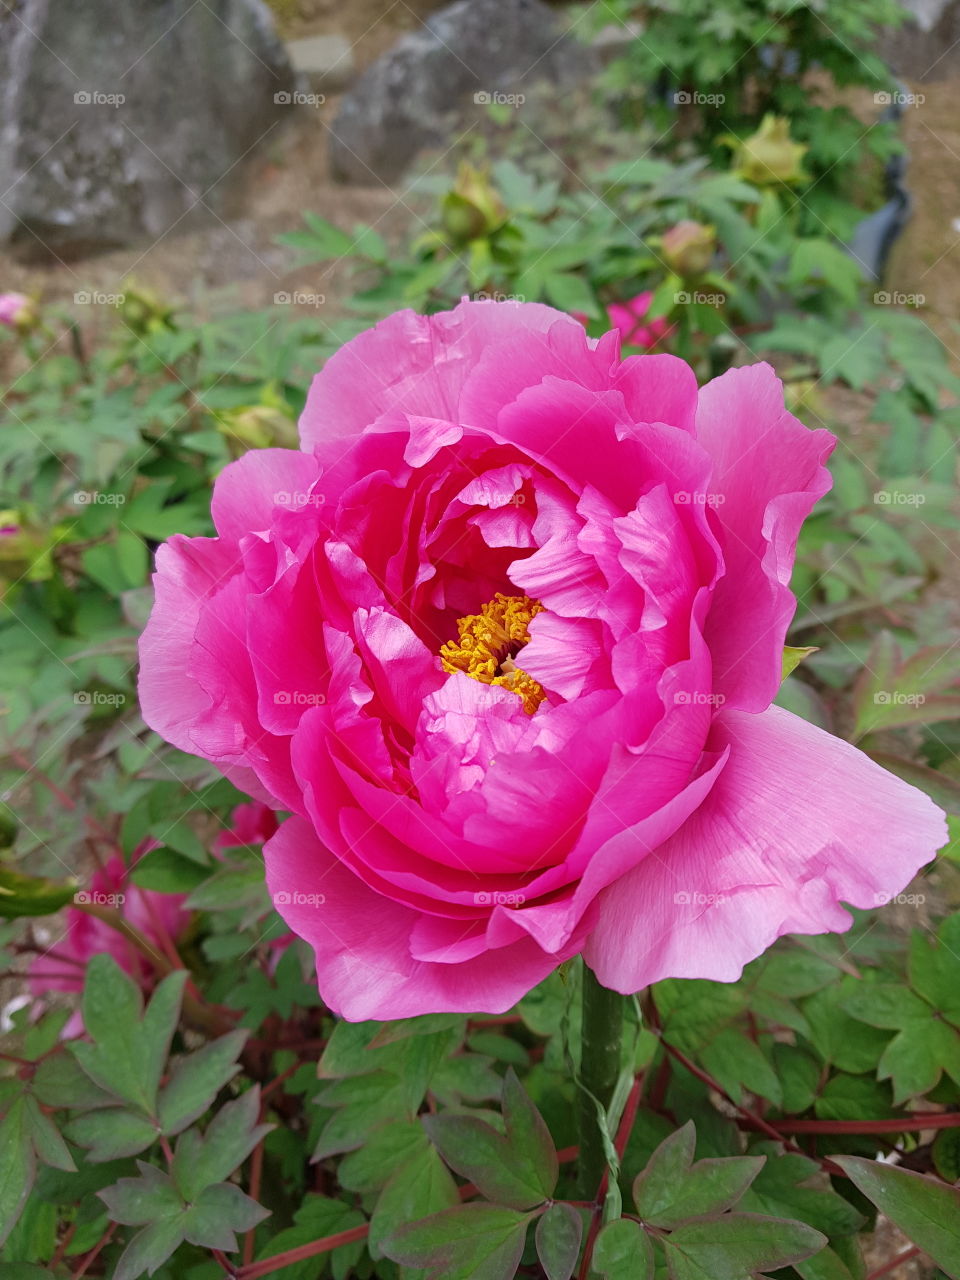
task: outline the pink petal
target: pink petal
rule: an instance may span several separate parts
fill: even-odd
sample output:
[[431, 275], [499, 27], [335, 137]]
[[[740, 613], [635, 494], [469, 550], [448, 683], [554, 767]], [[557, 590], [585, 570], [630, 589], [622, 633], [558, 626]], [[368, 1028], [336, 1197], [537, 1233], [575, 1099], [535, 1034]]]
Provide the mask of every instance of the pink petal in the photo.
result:
[[603, 984], [626, 994], [668, 977], [735, 981], [747, 964], [783, 934], [843, 931], [852, 921], [840, 903], [872, 908], [899, 892], [947, 839], [943, 815], [926, 795], [886, 772], [855, 748], [781, 709], [773, 706], [758, 716], [724, 709], [717, 718], [711, 746], [730, 749], [730, 758], [713, 791], [679, 831], [601, 896], [599, 918], [583, 954]]
[[800, 526], [816, 500], [830, 488], [831, 478], [823, 465], [836, 441], [827, 430], [810, 431], [784, 409], [782, 385], [769, 365], [759, 364], [729, 371], [701, 389], [696, 435], [715, 461], [709, 488], [713, 511], [723, 531], [722, 542], [726, 573], [717, 585], [705, 633], [713, 655], [716, 686], [731, 706], [759, 712], [772, 702], [780, 685], [782, 649], [796, 601], [788, 586]]

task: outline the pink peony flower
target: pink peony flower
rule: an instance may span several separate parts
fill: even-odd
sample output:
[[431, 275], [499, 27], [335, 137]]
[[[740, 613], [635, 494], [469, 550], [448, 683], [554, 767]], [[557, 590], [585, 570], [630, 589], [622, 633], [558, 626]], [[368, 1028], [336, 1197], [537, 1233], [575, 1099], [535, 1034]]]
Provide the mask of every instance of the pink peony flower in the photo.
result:
[[[97, 953], [106, 952], [144, 988], [151, 986], [157, 972], [147, 957], [113, 927], [76, 907], [66, 910], [66, 932], [54, 946], [31, 962], [28, 973], [32, 993], [38, 997], [50, 990], [80, 993], [83, 989], [86, 963]], [[120, 856], [114, 856], [93, 875], [88, 892], [91, 901], [117, 907], [125, 920], [139, 931], [148, 942], [156, 946], [158, 958], [165, 955], [162, 938], [176, 940], [189, 924], [191, 915], [183, 906], [185, 896], [146, 890], [129, 881], [129, 868]], [[83, 1033], [82, 1019], [78, 1010], [63, 1033], [71, 1036]], [[158, 844], [153, 841], [143, 841], [134, 855], [134, 861]]]
[[800, 523], [830, 482], [823, 464], [835, 441], [785, 412], [781, 384], [766, 364], [730, 371], [698, 391], [692, 370], [670, 354], [621, 358], [619, 332], [592, 341], [575, 320], [538, 304], [470, 302], [432, 318], [401, 311], [348, 343], [315, 379], [300, 426], [303, 451], [253, 450], [220, 474], [212, 501], [217, 538], [174, 537], [158, 551], [155, 608], [141, 644], [141, 700], [146, 722], [180, 748], [209, 758], [258, 799], [293, 813], [264, 847], [269, 889], [290, 927], [314, 946], [321, 994], [347, 1019], [394, 1018], [444, 1010], [501, 1012], [578, 951], [606, 986], [629, 993], [666, 976], [731, 980], [782, 933], [844, 930], [851, 921], [841, 902], [867, 908], [902, 888], [946, 838], [943, 816], [927, 797], [827, 733], [772, 705], [780, 683], [783, 640], [796, 603], [788, 585]]
[[[641, 347], [645, 350], [650, 350], [656, 347], [661, 338], [670, 333], [673, 327], [668, 324], [665, 317], [658, 317], [646, 325], [641, 324], [650, 309], [654, 293], [646, 290], [625, 303], [611, 303], [607, 309], [607, 316], [610, 324], [620, 332], [624, 344]], [[589, 323], [586, 313], [575, 311], [570, 314], [585, 326]]]
[[230, 819], [231, 826], [217, 835], [214, 847], [215, 851], [241, 846], [263, 845], [277, 830], [279, 825], [277, 817], [270, 807], [255, 801], [237, 806], [232, 811]]
[[35, 306], [31, 298], [21, 293], [12, 292], [0, 295], [0, 325], [12, 328], [29, 327], [35, 317]]

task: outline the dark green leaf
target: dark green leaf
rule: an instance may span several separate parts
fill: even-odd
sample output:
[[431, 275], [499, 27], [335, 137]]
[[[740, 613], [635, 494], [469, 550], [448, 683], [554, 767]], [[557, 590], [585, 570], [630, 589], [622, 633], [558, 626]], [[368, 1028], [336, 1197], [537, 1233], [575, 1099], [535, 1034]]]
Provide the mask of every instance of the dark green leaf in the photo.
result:
[[404, 1228], [380, 1244], [385, 1255], [401, 1264], [427, 1270], [429, 1280], [514, 1280], [523, 1251], [528, 1225], [535, 1215], [482, 1204], [469, 1204], [446, 1210]]
[[570, 1280], [576, 1266], [579, 1254], [583, 1228], [583, 1223], [580, 1213], [569, 1204], [558, 1202], [551, 1205], [538, 1221], [535, 1233], [537, 1254], [548, 1280]]
[[77, 892], [77, 881], [61, 882], [22, 874], [3, 864], [0, 868], [0, 918], [12, 919], [47, 915], [54, 913], [73, 900]]
[[138, 1154], [154, 1143], [159, 1138], [159, 1130], [155, 1122], [139, 1113], [125, 1108], [110, 1107], [83, 1114], [69, 1121], [65, 1131], [71, 1140], [88, 1149], [87, 1158], [94, 1162], [103, 1162], [126, 1156]]
[[946, 1185], [934, 1178], [858, 1157], [840, 1155], [834, 1159], [847, 1173], [855, 1184], [880, 1211], [951, 1276], [960, 1276], [960, 1190]]
[[197, 1118], [211, 1105], [219, 1091], [239, 1070], [237, 1059], [247, 1038], [247, 1031], [235, 1030], [209, 1042], [196, 1052], [176, 1060], [171, 1076], [160, 1092], [157, 1109], [163, 1132], [169, 1136], [176, 1134]]
[[176, 1146], [172, 1170], [174, 1180], [184, 1199], [193, 1202], [207, 1185], [225, 1181], [243, 1162], [264, 1136], [273, 1129], [272, 1125], [258, 1123], [260, 1107], [260, 1088], [254, 1086], [237, 1099], [224, 1105], [213, 1118], [202, 1136], [195, 1129], [188, 1129], [180, 1135]]
[[608, 1223], [597, 1236], [592, 1256], [592, 1268], [605, 1280], [654, 1280], [654, 1251], [650, 1239], [637, 1223], [623, 1218]]
[[419, 1151], [396, 1170], [383, 1187], [371, 1218], [368, 1245], [371, 1256], [375, 1258], [382, 1256], [381, 1241], [409, 1223], [417, 1221], [459, 1204], [459, 1197], [455, 1183], [434, 1148], [425, 1143]]
[[742, 1213], [732, 1213], [688, 1223], [671, 1232], [664, 1241], [669, 1272], [674, 1280], [747, 1280], [757, 1272], [777, 1269], [808, 1257], [828, 1245], [824, 1235], [803, 1223]]
[[16, 1222], [33, 1184], [36, 1166], [33, 1144], [30, 1137], [25, 1094], [15, 1100], [0, 1124], [0, 1150], [4, 1154], [0, 1163], [0, 1243], [6, 1239]]

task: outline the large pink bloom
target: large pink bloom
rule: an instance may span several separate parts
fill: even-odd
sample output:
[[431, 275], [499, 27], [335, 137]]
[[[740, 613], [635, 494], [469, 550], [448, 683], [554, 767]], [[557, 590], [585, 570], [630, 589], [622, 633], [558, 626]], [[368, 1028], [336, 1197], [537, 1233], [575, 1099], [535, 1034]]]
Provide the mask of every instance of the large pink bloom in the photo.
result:
[[[147, 722], [179, 747], [214, 760], [253, 795], [293, 814], [264, 847], [269, 887], [288, 924], [315, 947], [320, 991], [347, 1019], [392, 1018], [443, 1010], [503, 1011], [562, 961], [582, 951], [603, 983], [625, 993], [668, 975], [729, 979], [782, 933], [844, 929], [850, 920], [840, 901], [867, 908], [902, 888], [945, 839], [943, 816], [928, 799], [846, 744], [771, 705], [780, 681], [782, 645], [795, 602], [788, 586], [799, 524], [828, 485], [829, 433], [807, 430], [784, 409], [781, 385], [765, 364], [729, 372], [699, 391], [689, 367], [669, 354], [620, 358], [618, 332], [591, 341], [577, 321], [538, 304], [466, 303], [440, 316], [399, 313], [348, 343], [315, 380], [301, 424], [303, 451], [255, 450], [224, 470], [212, 499], [218, 538], [174, 538], [158, 552], [155, 609], [142, 643], [141, 701]], [[499, 592], [533, 617], [476, 677], [444, 665], [438, 651]], [[482, 627], [467, 623], [464, 646], [482, 644]]]

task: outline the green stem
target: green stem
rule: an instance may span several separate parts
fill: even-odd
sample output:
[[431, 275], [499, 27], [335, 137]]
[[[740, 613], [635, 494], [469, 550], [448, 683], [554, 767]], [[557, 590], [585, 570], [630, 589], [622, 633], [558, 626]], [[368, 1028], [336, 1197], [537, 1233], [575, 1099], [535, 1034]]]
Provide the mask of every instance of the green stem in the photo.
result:
[[582, 1197], [595, 1201], [607, 1164], [605, 1145], [596, 1106], [598, 1100], [605, 1110], [610, 1103], [620, 1074], [625, 1001], [624, 997], [600, 985], [591, 970], [583, 965], [581, 1059], [580, 1075], [582, 1088], [579, 1094], [579, 1183]]

